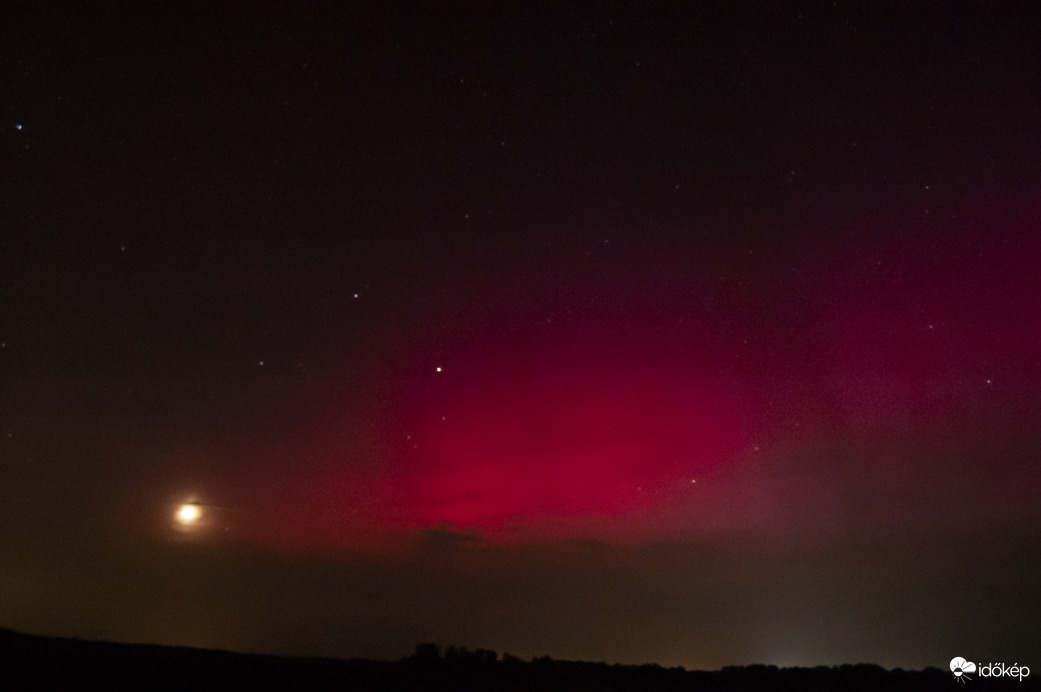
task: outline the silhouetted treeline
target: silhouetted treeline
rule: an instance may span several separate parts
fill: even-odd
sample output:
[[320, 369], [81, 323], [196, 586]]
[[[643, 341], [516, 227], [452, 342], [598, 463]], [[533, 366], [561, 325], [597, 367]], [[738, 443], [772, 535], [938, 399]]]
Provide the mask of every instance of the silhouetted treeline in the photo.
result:
[[[782, 668], [760, 665], [731, 667], [709, 672], [648, 665], [634, 666], [554, 660], [547, 656], [528, 661], [487, 650], [420, 644], [413, 655], [398, 662], [267, 656], [175, 647], [107, 643], [31, 636], [0, 628], [0, 689], [22, 690], [87, 689], [209, 690], [364, 690], [368, 692], [485, 692], [576, 692], [723, 691], [906, 690], [911, 691], [954, 690], [956, 683], [948, 671], [932, 668], [921, 671], [888, 670], [869, 664], [808, 668]], [[1041, 689], [1038, 680], [1011, 681], [973, 678], [971, 690], [995, 689], [1012, 684], [1021, 692]]]

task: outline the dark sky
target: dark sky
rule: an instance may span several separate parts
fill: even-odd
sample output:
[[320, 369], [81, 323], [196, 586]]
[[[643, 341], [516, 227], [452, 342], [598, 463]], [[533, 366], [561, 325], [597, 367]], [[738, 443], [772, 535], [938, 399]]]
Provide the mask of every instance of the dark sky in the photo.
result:
[[[429, 3], [133, 3], [120, 6], [13, 2], [0, 9], [0, 128], [3, 132], [0, 231], [0, 625], [36, 633], [299, 654], [399, 658], [423, 640], [530, 655], [709, 668], [745, 663], [943, 666], [954, 656], [1035, 666], [1041, 556], [1041, 12], [1031, 3], [861, 3], [527, 4], [527, 8]], [[176, 508], [195, 501], [202, 517], [180, 526]]]

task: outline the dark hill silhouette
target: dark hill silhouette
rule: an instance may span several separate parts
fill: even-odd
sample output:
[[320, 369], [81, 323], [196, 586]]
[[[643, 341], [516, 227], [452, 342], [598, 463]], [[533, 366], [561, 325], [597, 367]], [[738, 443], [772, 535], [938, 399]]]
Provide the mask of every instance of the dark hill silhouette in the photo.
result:
[[[546, 656], [527, 662], [507, 654], [500, 658], [495, 652], [424, 644], [417, 646], [414, 655], [396, 662], [272, 656], [154, 645], [113, 643], [35, 636], [0, 628], [0, 689], [24, 690], [91, 689], [206, 690], [329, 690], [473, 692], [500, 690], [543, 692], [596, 690], [600, 692], [694, 690], [716, 691], [747, 690], [897, 690], [920, 691], [960, 689], [949, 672], [935, 668], [920, 671], [886, 670], [870, 663], [834, 667], [792, 668], [758, 665], [725, 668], [719, 671], [692, 671], [649, 664], [639, 666], [554, 660]], [[995, 689], [1014, 684], [1016, 691], [1039, 690], [1037, 681], [986, 680], [972, 679], [970, 690]]]

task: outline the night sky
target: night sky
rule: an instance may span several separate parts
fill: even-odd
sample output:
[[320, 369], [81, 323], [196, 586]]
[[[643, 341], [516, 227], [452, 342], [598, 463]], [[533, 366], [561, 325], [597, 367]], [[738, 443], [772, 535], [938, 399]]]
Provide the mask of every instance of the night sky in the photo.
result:
[[[1041, 557], [1041, 12], [1034, 3], [527, 3], [525, 8], [439, 3], [10, 3], [0, 9], [0, 626], [41, 634], [321, 656], [400, 658], [425, 641], [531, 656], [713, 668], [731, 664], [945, 666], [952, 656], [1037, 666]], [[181, 504], [196, 503], [198, 519], [178, 521]]]

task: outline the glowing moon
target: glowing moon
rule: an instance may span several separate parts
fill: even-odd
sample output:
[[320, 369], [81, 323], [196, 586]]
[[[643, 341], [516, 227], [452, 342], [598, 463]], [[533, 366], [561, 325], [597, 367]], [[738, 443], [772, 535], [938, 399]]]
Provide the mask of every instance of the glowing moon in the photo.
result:
[[198, 504], [192, 503], [188, 503], [180, 506], [176, 513], [177, 520], [183, 525], [190, 525], [195, 523], [201, 516], [201, 510]]

